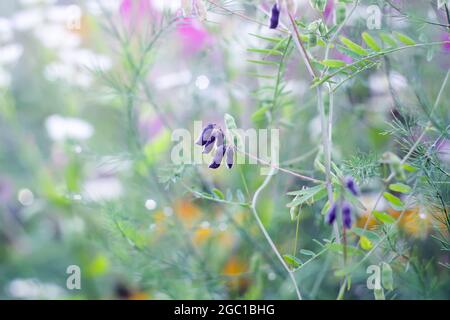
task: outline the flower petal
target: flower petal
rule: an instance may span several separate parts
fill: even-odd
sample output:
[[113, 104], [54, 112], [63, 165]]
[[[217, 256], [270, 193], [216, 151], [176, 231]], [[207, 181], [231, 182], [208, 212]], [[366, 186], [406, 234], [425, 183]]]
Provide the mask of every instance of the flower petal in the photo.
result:
[[214, 146], [214, 143], [216, 139], [215, 136], [211, 136], [210, 140], [204, 145], [203, 153], [206, 154], [210, 153]]
[[353, 178], [354, 177], [347, 177], [345, 180], [345, 184], [347, 188], [353, 195], [357, 196], [359, 193], [358, 187], [357, 186]]
[[225, 145], [221, 145], [217, 147], [216, 152], [214, 156], [213, 160], [209, 166], [209, 168], [216, 169], [219, 167], [225, 154]]
[[[216, 137], [217, 146], [219, 146], [224, 145], [224, 141], [225, 137], [223, 132], [221, 128], [219, 128], [214, 132], [214, 136]], [[225, 153], [225, 150], [224, 151]]]
[[208, 124], [202, 131], [202, 132], [199, 137], [195, 143], [198, 145], [204, 146], [210, 139], [213, 133], [215, 126], [215, 124]]
[[351, 209], [350, 205], [346, 202], [345, 201], [342, 207], [342, 214], [343, 224], [345, 228], [350, 229], [352, 225], [352, 220]]
[[279, 22], [279, 18], [280, 12], [276, 3], [275, 3], [272, 8], [271, 12], [270, 23], [270, 28], [272, 29], [276, 29], [278, 26]]
[[226, 155], [226, 163], [228, 168], [231, 169], [233, 167], [234, 161], [234, 147], [230, 146], [227, 148]]
[[331, 225], [332, 224], [333, 224], [336, 219], [337, 207], [336, 203], [335, 202], [329, 210], [326, 217], [326, 222]]

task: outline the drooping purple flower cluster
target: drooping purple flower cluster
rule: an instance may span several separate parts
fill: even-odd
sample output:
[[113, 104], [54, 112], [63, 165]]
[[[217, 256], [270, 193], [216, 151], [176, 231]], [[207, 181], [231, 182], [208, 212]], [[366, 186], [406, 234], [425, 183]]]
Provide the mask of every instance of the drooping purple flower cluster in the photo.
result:
[[214, 169], [219, 168], [221, 164], [224, 157], [226, 158], [226, 164], [229, 169], [231, 169], [234, 163], [234, 146], [226, 144], [224, 132], [220, 127], [215, 124], [209, 124], [204, 127], [200, 136], [196, 142], [197, 145], [203, 146], [203, 153], [208, 154], [216, 147], [214, 156], [212, 161], [209, 165], [209, 168]]
[[[351, 205], [345, 200], [341, 200], [332, 204], [332, 205], [328, 211], [326, 218], [326, 222], [330, 225], [334, 223], [337, 217], [338, 210], [340, 210], [342, 217], [342, 221], [344, 228], [349, 229], [352, 227], [353, 222]], [[359, 191], [357, 185], [352, 177], [345, 177], [344, 184], [347, 190], [355, 196], [359, 196]]]
[[342, 215], [342, 221], [343, 225], [346, 229], [350, 229], [353, 223], [351, 206], [348, 202], [344, 201], [339, 201], [334, 203], [328, 211], [326, 218], [326, 222], [331, 225], [336, 221], [336, 220], [339, 209]]
[[277, 3], [275, 3], [272, 8], [271, 10], [270, 25], [270, 29], [275, 29], [277, 28], [279, 23], [280, 11]]
[[353, 220], [352, 222], [351, 208], [349, 204], [349, 203], [344, 201], [342, 205], [342, 221], [345, 228], [350, 229], [352, 225]]
[[345, 178], [345, 185], [348, 190], [355, 196], [358, 196], [359, 192], [358, 188], [353, 178], [354, 177], [349, 176]]
[[331, 225], [333, 224], [336, 219], [337, 215], [337, 205], [338, 204], [334, 203], [333, 204], [329, 210], [326, 217], [326, 222]]

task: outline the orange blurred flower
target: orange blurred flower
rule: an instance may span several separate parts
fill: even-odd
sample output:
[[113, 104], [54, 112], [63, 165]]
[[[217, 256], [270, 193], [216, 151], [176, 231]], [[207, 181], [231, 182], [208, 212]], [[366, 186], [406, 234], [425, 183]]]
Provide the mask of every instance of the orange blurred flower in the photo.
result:
[[224, 275], [228, 276], [227, 283], [226, 283], [231, 293], [236, 294], [234, 293], [240, 294], [244, 293], [247, 289], [251, 281], [245, 275], [248, 269], [248, 265], [244, 261], [240, 259], [235, 256], [231, 256], [224, 266], [223, 271]]
[[[429, 233], [433, 225], [433, 222], [437, 221], [433, 216], [432, 212], [426, 208], [421, 206], [419, 206], [405, 211], [399, 223], [400, 228], [406, 233], [416, 238], [425, 238]], [[392, 215], [394, 218], [398, 219], [403, 211], [399, 211], [392, 209], [387, 209], [388, 213]]]
[[191, 227], [196, 220], [201, 216], [201, 210], [195, 205], [190, 201], [184, 200], [179, 200], [174, 206], [175, 213], [180, 219], [185, 226], [190, 227]]
[[135, 292], [131, 294], [128, 299], [131, 300], [150, 300], [150, 295], [144, 292]]
[[193, 238], [193, 243], [196, 245], [200, 245], [204, 243], [213, 236], [213, 230], [209, 225], [207, 226], [201, 226], [195, 230]]
[[367, 227], [368, 230], [374, 229], [379, 223], [373, 215], [366, 212], [357, 219], [356, 223], [357, 227], [362, 228], [364, 228], [366, 224], [368, 219], [369, 219], [369, 221]]

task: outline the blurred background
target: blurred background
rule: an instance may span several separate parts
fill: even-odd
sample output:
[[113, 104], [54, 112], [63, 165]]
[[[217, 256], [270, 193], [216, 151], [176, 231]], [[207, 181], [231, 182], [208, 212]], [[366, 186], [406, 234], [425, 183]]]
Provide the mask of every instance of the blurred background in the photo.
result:
[[[251, 49], [267, 45], [257, 36], [280, 37], [286, 34], [265, 27], [272, 1], [216, 1], [220, 6], [205, 1], [206, 14], [199, 10], [194, 17], [183, 12], [180, 1], [146, 0], [125, 1], [7, 0], [0, 3], [0, 299], [294, 299], [295, 294], [289, 280], [261, 234], [247, 206], [265, 177], [259, 174], [260, 166], [247, 165], [211, 170], [204, 166], [171, 166], [172, 130], [186, 129], [193, 133], [194, 121], [222, 123], [225, 112], [231, 114], [241, 128], [280, 128], [280, 165], [301, 174], [324, 179], [314, 162], [320, 155], [320, 120], [317, 113], [315, 90], [309, 90], [310, 79], [297, 54], [286, 54], [281, 80], [283, 93], [269, 119], [265, 112], [272, 93], [263, 89], [276, 80], [276, 67], [248, 62], [260, 58], [261, 53]], [[362, 191], [361, 201], [369, 208], [381, 187], [378, 158], [389, 151], [401, 158], [406, 152], [390, 130], [392, 121], [405, 115], [416, 117], [419, 128], [428, 121], [422, 104], [433, 103], [450, 66], [449, 44], [391, 54], [378, 68], [369, 69], [344, 85], [335, 96], [333, 158], [342, 170], [357, 177]], [[419, 299], [449, 299], [448, 254], [433, 237], [435, 221], [424, 200], [409, 210], [400, 224], [396, 242], [411, 255], [412, 266], [390, 249], [382, 247], [366, 264], [392, 261], [395, 289], [386, 298]], [[332, 230], [324, 221], [322, 200], [301, 209], [300, 219], [292, 221], [287, 204], [293, 198], [285, 194], [311, 184], [279, 171], [261, 197], [258, 208], [262, 220], [281, 253], [292, 253], [302, 262], [321, 250], [324, 241]], [[447, 29], [405, 19], [382, 1], [362, 1], [342, 34], [359, 42], [361, 32], [367, 31], [367, 6], [380, 6], [382, 31], [399, 30], [420, 42], [448, 41]], [[295, 275], [306, 299], [335, 299], [341, 282], [333, 273], [340, 263], [339, 254], [324, 252]], [[353, 275], [349, 299], [373, 299], [373, 294], [367, 287], [365, 265]], [[427, 1], [404, 1], [404, 9], [436, 22], [446, 18]], [[434, 115], [444, 127], [449, 125], [449, 89], [445, 90]], [[81, 289], [67, 288], [68, 267], [74, 265], [81, 269]], [[319, 17], [307, 1], [299, 1], [300, 20], [310, 22]], [[439, 147], [438, 157], [448, 171], [450, 145], [446, 139]], [[328, 24], [332, 24], [338, 1], [329, 1]], [[356, 225], [363, 227], [368, 212], [359, 210]], [[351, 57], [332, 49], [333, 58], [351, 61]], [[322, 55], [323, 48], [311, 48], [312, 54]], [[448, 174], [442, 185], [448, 191]]]

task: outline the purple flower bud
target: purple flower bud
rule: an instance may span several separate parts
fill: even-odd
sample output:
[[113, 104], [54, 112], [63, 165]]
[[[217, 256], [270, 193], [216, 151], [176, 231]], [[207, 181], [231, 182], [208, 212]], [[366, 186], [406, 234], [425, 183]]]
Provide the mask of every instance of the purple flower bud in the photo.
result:
[[214, 124], [208, 124], [202, 131], [196, 143], [198, 145], [204, 146], [210, 139], [214, 129], [216, 125]]
[[277, 28], [279, 23], [279, 19], [280, 11], [276, 3], [275, 3], [272, 8], [271, 12], [270, 23], [270, 27], [271, 29], [275, 29]]
[[214, 169], [215, 169], [219, 168], [226, 151], [226, 147], [223, 143], [222, 145], [218, 145], [213, 160], [209, 166], [209, 168]]
[[342, 214], [343, 224], [345, 228], [350, 229], [352, 225], [352, 220], [351, 209], [350, 205], [346, 202], [344, 202], [342, 208]]
[[326, 222], [331, 225], [333, 224], [336, 219], [337, 210], [337, 206], [336, 203], [334, 203], [329, 210], [326, 217]]
[[357, 186], [353, 178], [351, 177], [347, 177], [345, 180], [345, 184], [347, 188], [353, 195], [357, 196], [359, 193], [359, 191]]
[[217, 147], [224, 145], [224, 141], [225, 137], [223, 132], [221, 128], [216, 129], [213, 134], [214, 135], [216, 139]]
[[227, 166], [230, 170], [231, 169], [234, 163], [234, 148], [232, 146], [228, 146], [226, 153], [226, 160]]
[[204, 145], [203, 153], [206, 154], [210, 153], [214, 146], [214, 143], [216, 139], [215, 136], [211, 136], [209, 141]]

